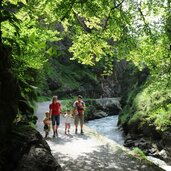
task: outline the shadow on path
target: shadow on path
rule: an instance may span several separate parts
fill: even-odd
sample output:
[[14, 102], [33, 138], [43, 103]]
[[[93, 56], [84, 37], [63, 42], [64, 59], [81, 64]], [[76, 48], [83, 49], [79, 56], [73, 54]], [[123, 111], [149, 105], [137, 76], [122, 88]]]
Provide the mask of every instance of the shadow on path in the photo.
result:
[[121, 150], [119, 149], [114, 152], [113, 151], [109, 146], [105, 145], [100, 145], [97, 149], [92, 151], [92, 152], [83, 153], [76, 158], [73, 159], [71, 156], [64, 155], [63, 153], [55, 153], [54, 156], [59, 161], [57, 162], [62, 163], [62, 167], [64, 171], [111, 171], [159, 171], [163, 169], [160, 169], [156, 166], [148, 162], [143, 160], [137, 159], [125, 153]]

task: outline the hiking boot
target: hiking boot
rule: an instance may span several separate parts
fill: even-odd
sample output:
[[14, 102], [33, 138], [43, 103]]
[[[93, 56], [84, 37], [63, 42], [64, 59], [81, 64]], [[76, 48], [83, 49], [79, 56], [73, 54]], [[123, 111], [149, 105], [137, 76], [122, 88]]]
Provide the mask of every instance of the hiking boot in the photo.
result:
[[77, 129], [75, 129], [75, 134], [77, 134]]
[[84, 134], [83, 130], [81, 128], [81, 134]]

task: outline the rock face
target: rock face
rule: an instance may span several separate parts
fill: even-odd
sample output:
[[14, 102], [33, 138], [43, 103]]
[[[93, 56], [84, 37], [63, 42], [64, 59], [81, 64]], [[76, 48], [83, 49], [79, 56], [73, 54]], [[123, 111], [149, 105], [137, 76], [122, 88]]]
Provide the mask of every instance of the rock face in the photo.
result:
[[122, 109], [120, 103], [120, 98], [103, 98], [99, 99], [87, 100], [85, 101], [87, 108], [86, 113], [87, 113], [86, 117], [87, 116], [86, 120], [96, 119], [104, 117], [111, 115], [115, 115], [119, 113]]
[[32, 128], [28, 125], [18, 125], [13, 127], [13, 129], [6, 142], [3, 146], [3, 152], [1, 152], [0, 161], [1, 161], [0, 170], [11, 171], [11, 170], [22, 171], [61, 171], [61, 168], [52, 155], [49, 147], [45, 140], [42, 137], [39, 132]]
[[17, 104], [18, 102], [17, 98], [19, 94], [19, 90], [17, 84], [17, 82], [15, 78], [10, 69], [10, 63], [9, 56], [10, 50], [8, 47], [4, 47], [1, 43], [0, 46], [0, 52], [1, 56], [0, 61], [0, 119], [0, 142], [4, 137], [10, 130], [11, 124], [13, 121], [18, 111], [17, 110]]

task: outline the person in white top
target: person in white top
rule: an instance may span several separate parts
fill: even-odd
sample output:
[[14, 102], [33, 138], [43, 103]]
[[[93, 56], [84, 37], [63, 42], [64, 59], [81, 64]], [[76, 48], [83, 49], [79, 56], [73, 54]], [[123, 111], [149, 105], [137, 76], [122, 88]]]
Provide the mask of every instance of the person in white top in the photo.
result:
[[64, 115], [63, 115], [65, 119], [65, 134], [69, 133], [68, 134], [71, 132], [70, 131], [70, 127], [72, 120], [72, 115], [70, 110], [68, 109]]

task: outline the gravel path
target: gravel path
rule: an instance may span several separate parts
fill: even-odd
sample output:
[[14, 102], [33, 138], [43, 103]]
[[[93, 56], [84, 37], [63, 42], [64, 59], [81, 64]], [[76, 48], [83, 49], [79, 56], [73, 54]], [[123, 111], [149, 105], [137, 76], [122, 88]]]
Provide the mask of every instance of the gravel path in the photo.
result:
[[[69, 136], [64, 134], [64, 124], [62, 116], [61, 118], [61, 124], [59, 128], [59, 136], [56, 138], [52, 138], [52, 130], [49, 137], [47, 141], [52, 151], [52, 153], [58, 162], [62, 167], [64, 171], [162, 171], [162, 169], [147, 161], [141, 160], [133, 157], [127, 149], [121, 146], [115, 142], [99, 134], [93, 130], [85, 126], [84, 129], [85, 134], [81, 135], [79, 132], [76, 136], [74, 132], [74, 126], [72, 122], [71, 129]], [[49, 102], [44, 102], [42, 103], [38, 103], [36, 114], [38, 116], [37, 129], [40, 133], [44, 136], [42, 119], [44, 118], [44, 112], [48, 110]]]

